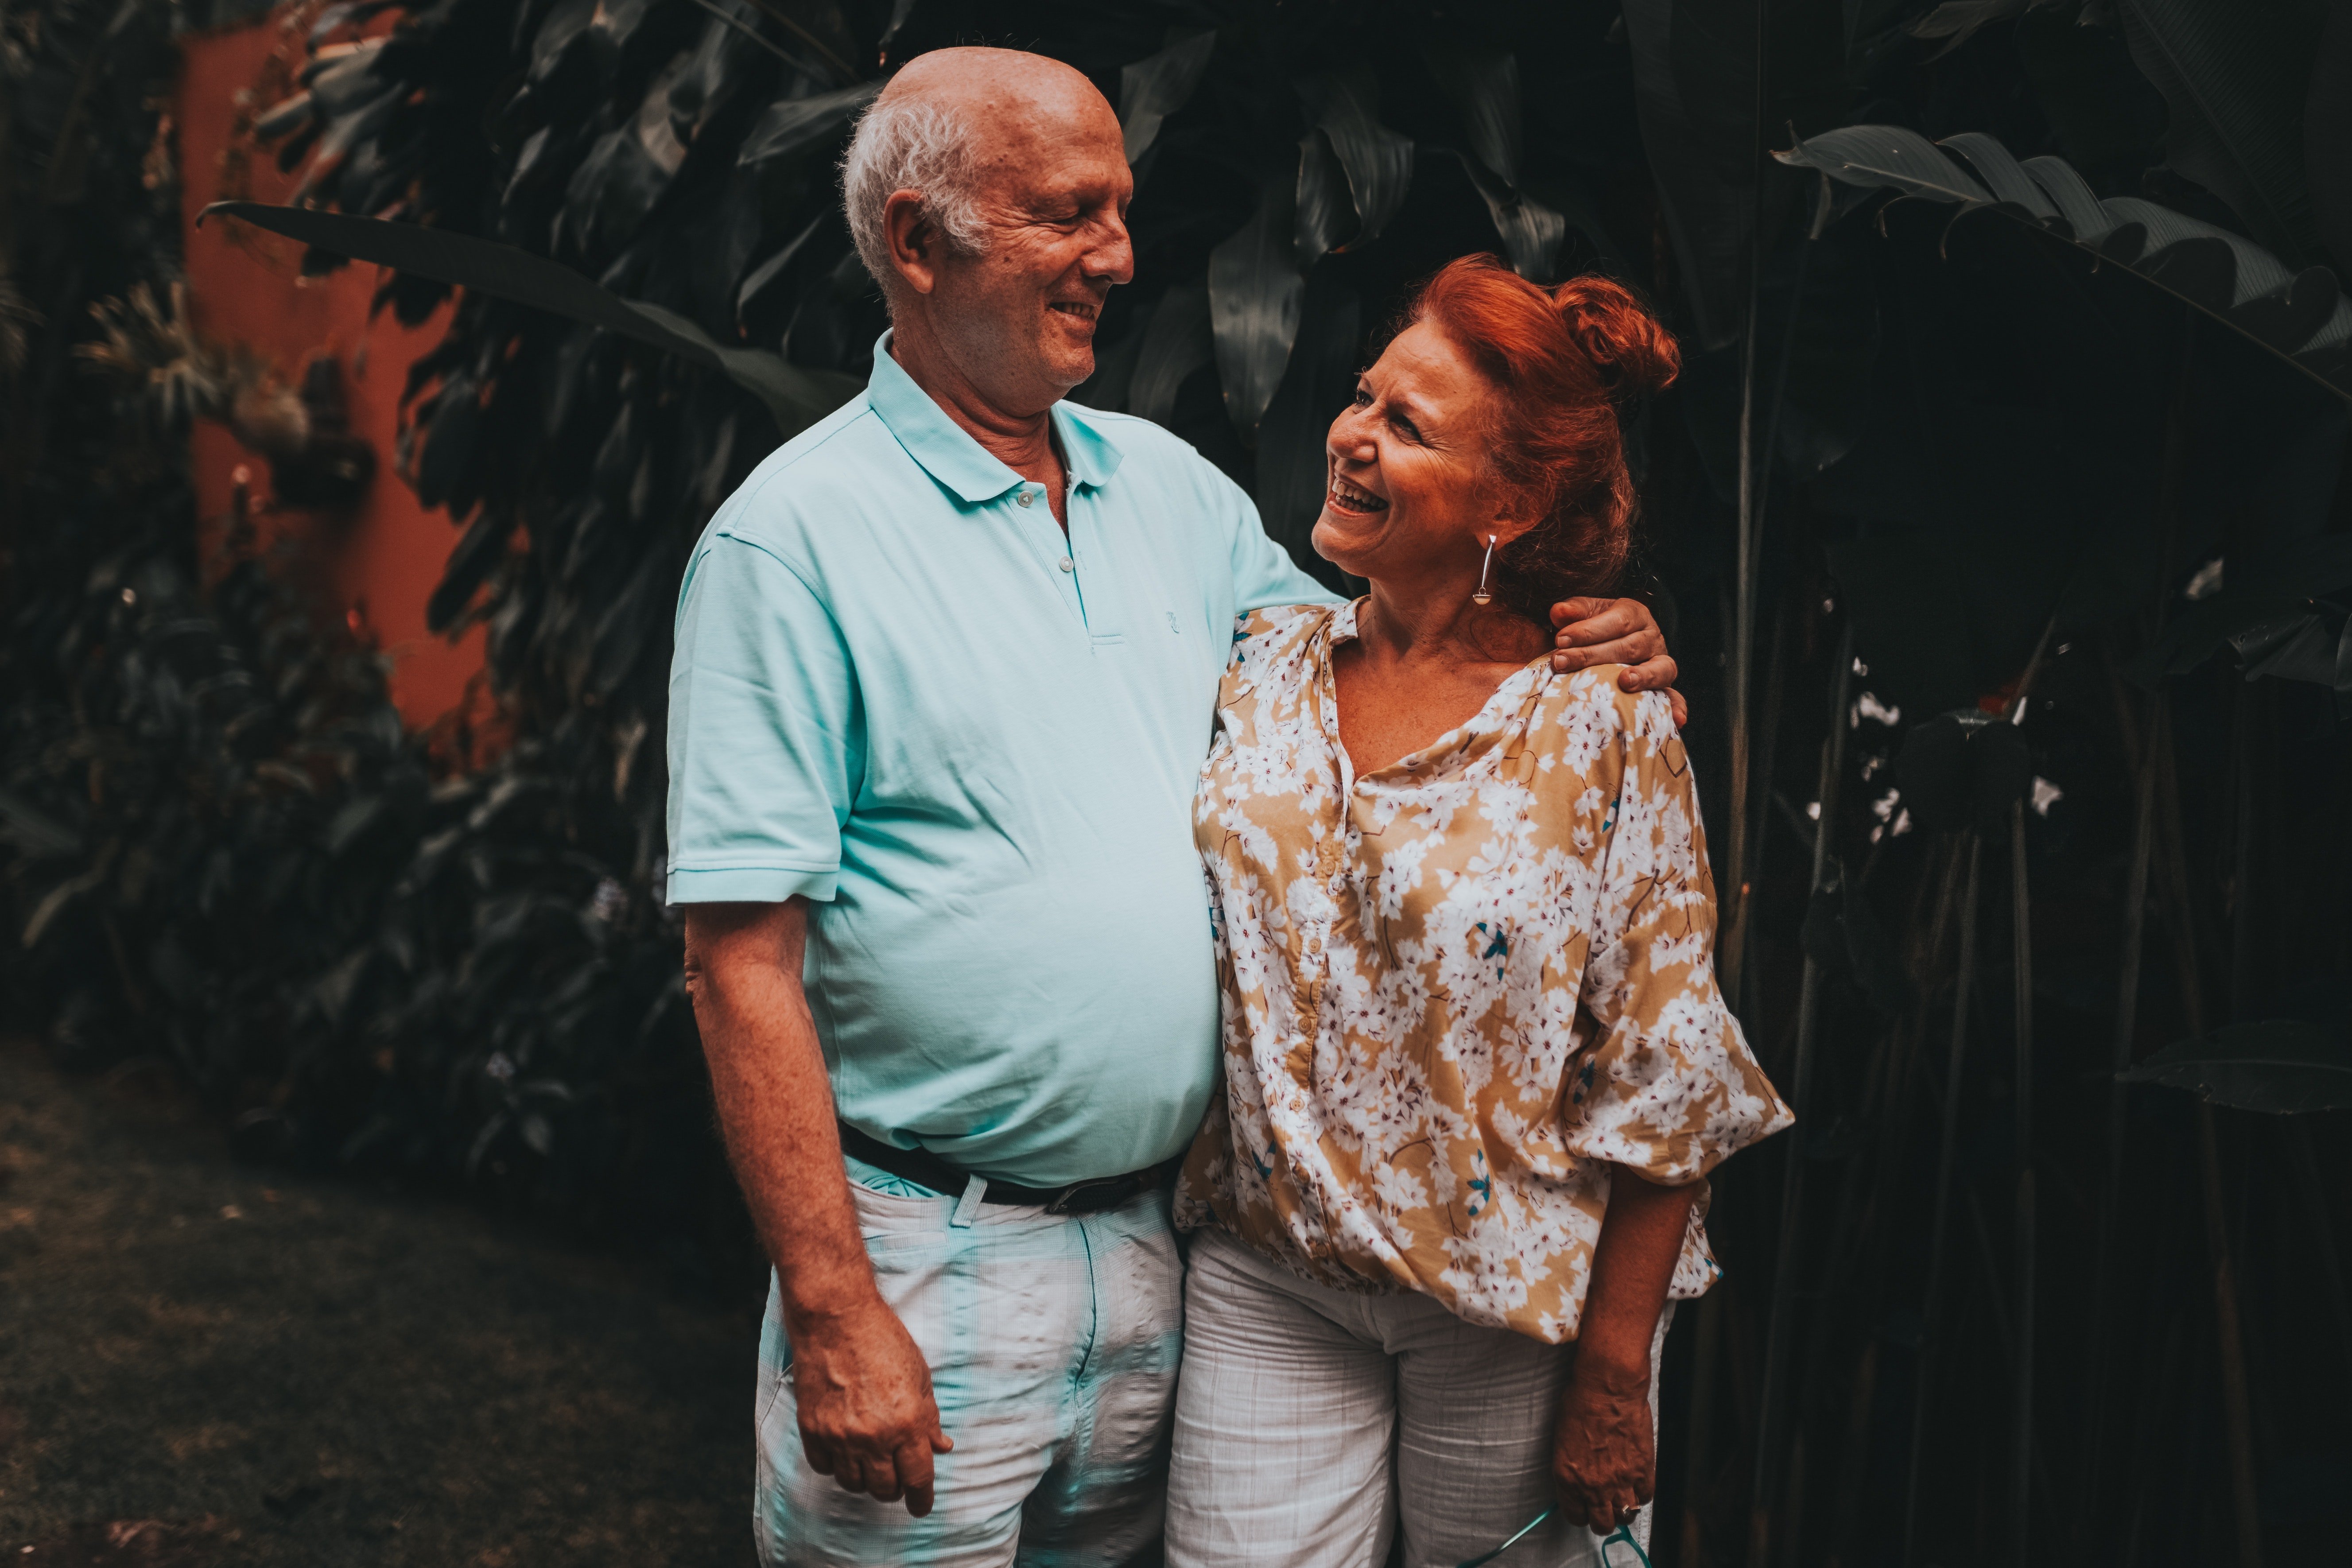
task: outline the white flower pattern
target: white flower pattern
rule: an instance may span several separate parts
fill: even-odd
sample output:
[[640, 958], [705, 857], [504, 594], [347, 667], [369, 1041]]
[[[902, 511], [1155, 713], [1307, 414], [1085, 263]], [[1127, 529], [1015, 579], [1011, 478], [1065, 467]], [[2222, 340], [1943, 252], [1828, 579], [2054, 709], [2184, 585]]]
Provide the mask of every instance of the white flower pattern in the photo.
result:
[[1195, 830], [1216, 905], [1225, 1084], [1186, 1161], [1176, 1208], [1187, 1229], [1213, 1223], [1305, 1277], [1346, 1289], [1423, 1291], [1466, 1320], [1559, 1342], [1574, 1339], [1615, 1163], [1662, 1184], [1701, 1185], [1670, 1293], [1701, 1295], [1718, 1273], [1704, 1235], [1705, 1176], [1723, 1158], [1793, 1120], [1749, 1053], [1713, 978], [1714, 895], [1687, 760], [1664, 695], [1619, 692], [1612, 667], [1556, 676], [1541, 658], [1506, 680], [1473, 721], [1401, 761], [1355, 779], [1339, 741], [1330, 650], [1355, 635], [1355, 605], [1261, 610], [1242, 621], [1196, 802]]

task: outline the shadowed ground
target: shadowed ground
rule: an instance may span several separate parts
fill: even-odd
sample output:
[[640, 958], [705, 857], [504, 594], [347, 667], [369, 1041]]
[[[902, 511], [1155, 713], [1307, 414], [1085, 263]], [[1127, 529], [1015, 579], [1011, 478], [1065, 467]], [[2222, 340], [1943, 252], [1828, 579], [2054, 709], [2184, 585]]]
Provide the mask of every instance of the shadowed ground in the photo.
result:
[[575, 1253], [462, 1207], [233, 1164], [221, 1138], [152, 1072], [98, 1082], [62, 1079], [27, 1044], [0, 1040], [0, 1564], [330, 1565], [748, 1564], [754, 1316], [691, 1304], [612, 1259]]

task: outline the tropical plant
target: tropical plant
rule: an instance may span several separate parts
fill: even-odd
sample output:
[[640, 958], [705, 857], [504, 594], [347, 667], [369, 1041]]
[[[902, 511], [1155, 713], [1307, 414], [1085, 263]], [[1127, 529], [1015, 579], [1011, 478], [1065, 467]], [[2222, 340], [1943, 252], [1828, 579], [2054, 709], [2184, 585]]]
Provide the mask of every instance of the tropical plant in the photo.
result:
[[[679, 563], [708, 513], [770, 447], [859, 384], [883, 319], [834, 205], [833, 168], [850, 119], [896, 64], [942, 42], [1008, 40], [1073, 61], [1118, 108], [1138, 180], [1136, 283], [1113, 294], [1086, 400], [1162, 422], [1251, 489], [1269, 531], [1307, 563], [1319, 432], [1412, 279], [1461, 251], [1492, 248], [1535, 278], [1601, 267], [1652, 292], [1688, 351], [1682, 386], [1629, 420], [1644, 468], [1646, 578], [1682, 661], [1727, 918], [1719, 959], [1752, 1041], [1801, 1110], [1800, 1130], [1721, 1173], [1710, 1222], [1728, 1272], [1669, 1352], [1660, 1562], [1932, 1563], [2067, 1556], [2120, 1564], [2323, 1558], [2346, 1527], [2333, 1423], [2352, 1372], [2341, 1237], [2352, 865], [2352, 483], [2345, 470], [2352, 31], [2344, 5], [2184, 0], [1499, 5], [983, 4], [979, 0], [376, 0], [301, 12], [312, 60], [256, 130], [306, 182], [296, 207], [221, 209], [311, 245], [310, 266], [382, 262], [381, 303], [412, 322], [462, 289], [447, 333], [414, 376], [404, 471], [462, 529], [433, 609], [440, 626], [488, 626], [490, 677], [517, 739], [499, 754], [396, 734], [367, 649], [310, 626], [248, 552], [205, 590], [184, 493], [168, 483], [47, 508], [17, 552], [3, 821], [21, 941], [8, 984], [84, 1060], [163, 1037], [259, 1148], [474, 1178], [588, 1215], [703, 1213], [719, 1187], [659, 880], [663, 677]], [[49, 234], [15, 246], [28, 375], [56, 387], [91, 302], [169, 284], [117, 149], [97, 279], [68, 288]], [[95, 466], [121, 410], [86, 376], [48, 467]], [[91, 17], [65, 10], [41, 47], [86, 60]]]

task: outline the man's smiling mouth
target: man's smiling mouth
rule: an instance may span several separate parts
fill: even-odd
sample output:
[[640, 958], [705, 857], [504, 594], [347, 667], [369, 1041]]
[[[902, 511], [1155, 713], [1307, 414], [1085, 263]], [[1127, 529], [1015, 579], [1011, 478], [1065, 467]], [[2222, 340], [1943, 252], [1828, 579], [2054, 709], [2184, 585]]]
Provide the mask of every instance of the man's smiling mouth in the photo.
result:
[[1066, 301], [1055, 301], [1049, 304], [1050, 310], [1068, 315], [1090, 324], [1097, 321], [1100, 306], [1090, 302]]
[[1389, 502], [1335, 476], [1329, 485], [1328, 500], [1339, 510], [1361, 513], [1376, 512], [1387, 510]]

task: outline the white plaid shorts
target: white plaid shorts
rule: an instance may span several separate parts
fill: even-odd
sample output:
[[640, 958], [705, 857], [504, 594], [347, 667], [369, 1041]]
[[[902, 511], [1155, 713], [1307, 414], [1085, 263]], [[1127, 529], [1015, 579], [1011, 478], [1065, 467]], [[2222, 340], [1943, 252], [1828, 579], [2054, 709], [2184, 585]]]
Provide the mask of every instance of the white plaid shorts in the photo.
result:
[[944, 1429], [956, 1447], [937, 1459], [934, 1510], [926, 1518], [841, 1489], [830, 1477], [809, 1470], [799, 1436], [778, 1292], [773, 1280], [761, 1339], [754, 1527], [760, 1559], [769, 1568], [877, 1568], [877, 1564], [1107, 1568], [1158, 1560], [1169, 1430], [1181, 1347], [1182, 1266], [1163, 1193], [1149, 1193], [1105, 1214], [1055, 1217], [1035, 1207], [967, 1205], [936, 1195], [852, 1162], [852, 1190], [881, 1292], [928, 1358]]

